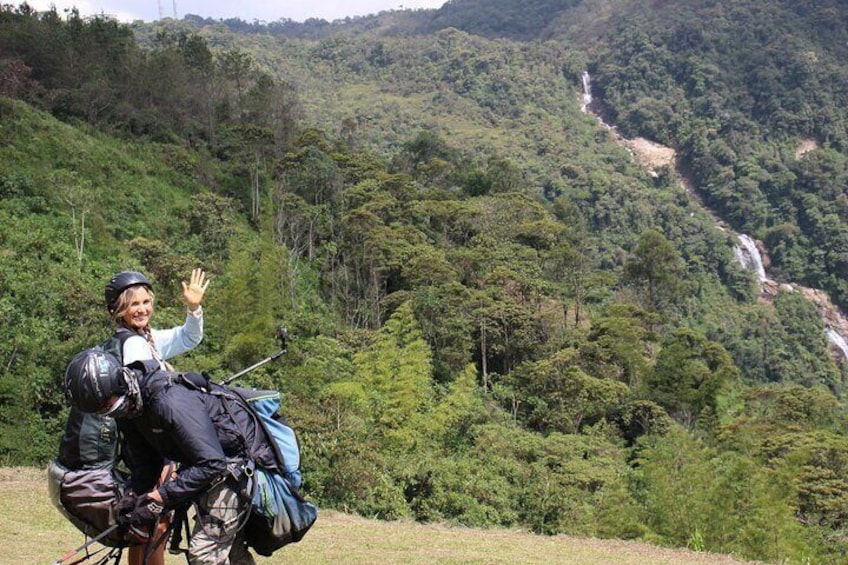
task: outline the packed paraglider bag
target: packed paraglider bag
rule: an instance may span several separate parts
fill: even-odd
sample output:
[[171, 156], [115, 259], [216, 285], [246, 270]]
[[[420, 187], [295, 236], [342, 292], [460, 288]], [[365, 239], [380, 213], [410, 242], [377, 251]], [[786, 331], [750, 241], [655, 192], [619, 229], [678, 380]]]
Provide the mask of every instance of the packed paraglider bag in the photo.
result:
[[[317, 507], [302, 496], [299, 491], [301, 480], [299, 445], [294, 431], [279, 414], [281, 399], [279, 391], [250, 389], [216, 384], [211, 382], [207, 376], [194, 373], [180, 373], [174, 380], [187, 387], [220, 397], [232, 416], [236, 411], [236, 405], [246, 410], [262, 433], [256, 435], [254, 445], [248, 447], [248, 456], [251, 460], [251, 479], [245, 493], [251, 500], [250, 514], [245, 527], [247, 544], [260, 555], [268, 556], [285, 545], [301, 540], [317, 519]], [[270, 457], [259, 455], [270, 451]]]
[[253, 500], [253, 510], [246, 527], [246, 538], [248, 545], [261, 555], [270, 556], [274, 551], [287, 544], [300, 541], [317, 519], [317, 508], [301, 496], [298, 490], [291, 485], [281, 474], [256, 468], [254, 478], [256, 485]]
[[[115, 508], [118, 500], [122, 497], [125, 485], [125, 478], [113, 467], [99, 469], [69, 470], [55, 459], [48, 468], [48, 490], [52, 502], [67, 519], [86, 536], [93, 538], [117, 524]], [[125, 547], [131, 543], [125, 532], [115, 528], [112, 533], [101, 539], [100, 543], [112, 547]]]

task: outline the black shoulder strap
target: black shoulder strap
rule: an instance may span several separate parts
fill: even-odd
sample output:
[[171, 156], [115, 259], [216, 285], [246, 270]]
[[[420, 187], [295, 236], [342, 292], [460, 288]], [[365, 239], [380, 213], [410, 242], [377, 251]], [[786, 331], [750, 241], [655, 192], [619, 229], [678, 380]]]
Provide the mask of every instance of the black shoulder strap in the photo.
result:
[[123, 363], [123, 345], [128, 339], [139, 334], [136, 333], [126, 328], [118, 328], [112, 335], [99, 345], [102, 350], [115, 356], [122, 365]]
[[214, 394], [217, 391], [213, 390], [211, 379], [206, 374], [194, 372], [186, 372], [184, 373], [179, 373], [176, 375], [181, 383], [188, 388]]

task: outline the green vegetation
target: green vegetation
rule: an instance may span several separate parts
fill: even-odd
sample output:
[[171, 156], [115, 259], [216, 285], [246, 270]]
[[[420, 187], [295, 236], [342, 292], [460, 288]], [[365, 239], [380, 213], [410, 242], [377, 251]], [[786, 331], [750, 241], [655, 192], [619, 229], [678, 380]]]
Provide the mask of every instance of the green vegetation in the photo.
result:
[[[826, 288], [842, 303], [844, 135], [838, 116], [844, 38], [830, 51], [825, 42], [844, 33], [844, 8], [795, 9], [784, 3], [685, 4], [589, 1], [568, 3], [466, 0], [432, 12], [392, 12], [350, 22], [271, 25], [186, 20], [122, 26], [110, 21], [3, 6], [0, 20], [0, 462], [43, 465], [53, 455], [67, 411], [59, 382], [68, 358], [110, 332], [99, 294], [108, 275], [122, 268], [141, 268], [156, 281], [160, 325], [181, 320], [178, 283], [198, 263], [211, 273], [207, 338], [180, 366], [223, 376], [275, 351], [273, 328], [285, 323], [294, 337], [287, 357], [250, 374], [250, 384], [280, 388], [304, 449], [305, 490], [321, 506], [375, 517], [648, 541], [783, 563], [840, 563], [845, 551], [845, 367], [829, 353], [822, 316], [801, 294], [780, 293], [770, 305], [757, 300], [756, 280], [732, 258], [735, 239], [677, 183], [668, 167], [651, 176], [579, 107], [579, 74], [590, 69], [608, 114], [624, 131], [673, 145], [706, 202], [729, 223], [766, 241], [776, 277]], [[784, 63], [759, 44], [796, 56], [813, 41], [820, 71], [758, 83], [756, 101], [750, 70]], [[819, 148], [797, 158], [794, 147], [802, 139], [815, 138]]]

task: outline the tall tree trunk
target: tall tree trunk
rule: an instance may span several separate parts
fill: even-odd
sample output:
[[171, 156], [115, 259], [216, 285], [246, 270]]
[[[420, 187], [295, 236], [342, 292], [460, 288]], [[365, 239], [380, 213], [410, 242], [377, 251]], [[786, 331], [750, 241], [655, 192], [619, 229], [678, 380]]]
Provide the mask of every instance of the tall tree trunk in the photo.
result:
[[260, 174], [261, 156], [260, 152], [257, 148], [254, 152], [255, 161], [251, 177], [251, 214], [254, 221], [258, 220], [260, 212]]
[[485, 321], [481, 321], [480, 327], [481, 339], [481, 361], [482, 379], [484, 390], [488, 390], [489, 388], [487, 362], [487, 353], [486, 330]]

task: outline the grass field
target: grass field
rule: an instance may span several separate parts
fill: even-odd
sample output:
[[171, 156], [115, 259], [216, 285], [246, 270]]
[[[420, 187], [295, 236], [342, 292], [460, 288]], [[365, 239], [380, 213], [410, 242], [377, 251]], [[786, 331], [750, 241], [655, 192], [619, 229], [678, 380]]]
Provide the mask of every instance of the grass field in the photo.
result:
[[[642, 565], [739, 565], [747, 563], [727, 556], [659, 548], [647, 544], [609, 540], [584, 539], [567, 536], [544, 537], [517, 530], [486, 530], [418, 524], [410, 522], [382, 522], [322, 509], [314, 527], [300, 543], [287, 546], [270, 558], [257, 558], [258, 565], [286, 564], [322, 565], [337, 564], [367, 565], [380, 564], [433, 565], [472, 564], [484, 565], [505, 564]], [[0, 565], [49, 565], [71, 550], [83, 544], [86, 539], [51, 504], [47, 495], [45, 472], [30, 468], [0, 468]], [[185, 564], [184, 557], [167, 555], [167, 565]]]

